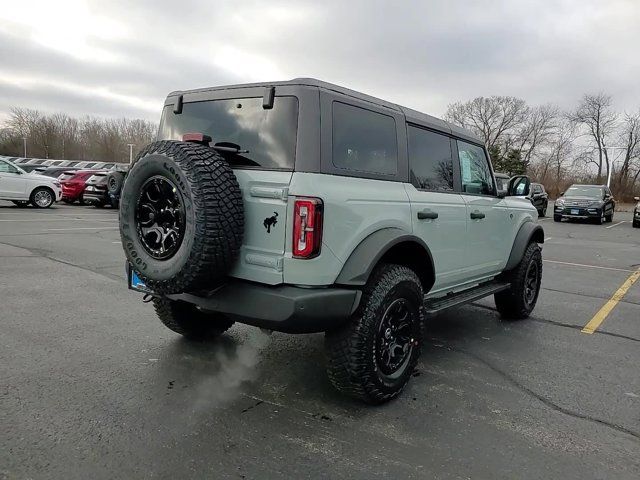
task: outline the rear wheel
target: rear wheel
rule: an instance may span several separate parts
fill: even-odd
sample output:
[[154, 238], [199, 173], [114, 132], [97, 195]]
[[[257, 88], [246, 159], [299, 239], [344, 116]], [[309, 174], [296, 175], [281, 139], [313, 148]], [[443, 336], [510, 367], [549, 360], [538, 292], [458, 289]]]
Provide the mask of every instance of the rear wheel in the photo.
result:
[[535, 306], [538, 297], [541, 284], [542, 272], [542, 260], [540, 247], [537, 243], [533, 242], [528, 245], [521, 261], [515, 269], [508, 273], [507, 277], [510, 281], [511, 285], [509, 289], [505, 291], [497, 293], [494, 296], [496, 307], [501, 316], [506, 319], [522, 319], [527, 318]]
[[219, 336], [231, 327], [234, 322], [222, 314], [214, 313], [207, 313], [198, 309], [195, 305], [180, 301], [175, 301], [164, 298], [155, 298], [153, 302], [156, 313], [164, 325], [171, 330], [191, 340], [206, 340], [213, 339]]
[[346, 324], [335, 330], [325, 333], [325, 346], [328, 358], [327, 371], [331, 383], [341, 392], [372, 404], [383, 403], [397, 396], [406, 385], [419, 358], [424, 326], [423, 289], [416, 273], [404, 266], [389, 264], [380, 267], [375, 271], [364, 290], [360, 304], [356, 312]]
[[55, 198], [54, 194], [52, 190], [46, 187], [37, 187], [32, 193], [30, 197], [30, 203], [38, 208], [49, 208], [55, 202]]

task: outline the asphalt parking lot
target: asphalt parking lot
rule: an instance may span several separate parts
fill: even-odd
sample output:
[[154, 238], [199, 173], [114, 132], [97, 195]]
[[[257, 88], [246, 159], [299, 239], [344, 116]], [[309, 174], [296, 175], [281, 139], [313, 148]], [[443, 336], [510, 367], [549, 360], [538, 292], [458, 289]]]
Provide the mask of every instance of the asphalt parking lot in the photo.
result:
[[0, 478], [128, 478], [337, 478], [635, 479], [640, 478], [640, 281], [633, 284], [591, 335], [581, 331], [640, 266], [640, 229], [631, 228], [631, 213], [617, 212], [613, 223], [602, 226], [542, 220], [545, 230], [543, 290], [531, 320], [502, 323], [488, 300], [453, 310], [430, 321], [429, 334], [415, 377], [399, 399], [381, 407], [369, 407], [343, 398], [332, 389], [324, 374], [323, 335], [292, 336], [276, 333], [270, 336], [250, 327], [236, 326], [223, 339], [211, 344], [191, 344], [163, 327], [138, 293], [127, 291], [115, 210], [59, 205], [49, 210], [19, 209], [0, 201], [0, 296], [2, 300], [0, 340]]

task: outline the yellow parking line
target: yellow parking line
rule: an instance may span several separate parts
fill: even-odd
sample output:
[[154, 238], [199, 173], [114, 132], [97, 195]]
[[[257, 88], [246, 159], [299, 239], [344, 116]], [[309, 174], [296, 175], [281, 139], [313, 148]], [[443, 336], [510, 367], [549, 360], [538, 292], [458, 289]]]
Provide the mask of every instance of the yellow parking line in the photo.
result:
[[640, 277], [640, 270], [638, 270], [628, 277], [628, 278], [598, 312], [593, 317], [581, 331], [582, 333], [591, 334], [595, 332], [618, 303], [624, 296], [630, 288]]

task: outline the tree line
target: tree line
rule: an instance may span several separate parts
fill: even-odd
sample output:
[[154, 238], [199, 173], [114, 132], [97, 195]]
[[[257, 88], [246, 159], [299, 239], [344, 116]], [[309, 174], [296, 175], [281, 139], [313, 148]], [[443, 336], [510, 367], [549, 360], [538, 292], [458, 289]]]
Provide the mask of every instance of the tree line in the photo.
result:
[[77, 160], [91, 160], [109, 162], [129, 162], [130, 148], [131, 143], [134, 154], [154, 139], [158, 126], [146, 120], [136, 119], [106, 119], [88, 116], [81, 118], [72, 117], [63, 113], [45, 114], [35, 110], [23, 108], [12, 108], [7, 119], [0, 128], [0, 154], [9, 156]]
[[[530, 106], [523, 99], [507, 96], [478, 97], [472, 100], [449, 104], [444, 119], [473, 131], [484, 140], [490, 154], [495, 170], [512, 175], [526, 173], [544, 185], [552, 195], [556, 195], [573, 182], [605, 183], [610, 173], [612, 190], [621, 200], [629, 200], [640, 190], [640, 108], [634, 113], [621, 113], [614, 110], [611, 96], [604, 93], [585, 94], [574, 109], [565, 112], [553, 104]], [[134, 153], [153, 140], [158, 126], [149, 121], [137, 119], [105, 119], [93, 117], [76, 118], [62, 113], [44, 114], [36, 110], [21, 108], [13, 108], [0, 130], [0, 155], [23, 156], [26, 143], [27, 157], [125, 162], [129, 161], [129, 145], [132, 144]]]
[[448, 106], [445, 117], [448, 121], [471, 130], [484, 140], [490, 154], [495, 170], [512, 175], [526, 173], [544, 185], [552, 195], [557, 195], [572, 183], [606, 183], [610, 173], [612, 191], [622, 200], [630, 201], [640, 188], [640, 108], [634, 113], [621, 113], [614, 110], [611, 96], [604, 93], [583, 95], [578, 105], [572, 110], [564, 111], [552, 104], [530, 106], [522, 99], [506, 96], [479, 97], [469, 101], [452, 103]]

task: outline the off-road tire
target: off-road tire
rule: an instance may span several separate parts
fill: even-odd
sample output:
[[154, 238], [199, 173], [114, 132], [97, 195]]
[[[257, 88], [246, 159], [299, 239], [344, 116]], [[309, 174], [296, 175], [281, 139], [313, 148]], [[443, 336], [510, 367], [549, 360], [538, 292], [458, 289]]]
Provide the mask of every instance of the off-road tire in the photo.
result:
[[[523, 256], [519, 264], [511, 271], [506, 274], [505, 278], [509, 280], [511, 285], [509, 289], [495, 294], [494, 297], [496, 307], [502, 318], [507, 319], [524, 319], [528, 317], [535, 306], [539, 294], [542, 275], [542, 258], [540, 245], [532, 241], [527, 247]], [[532, 264], [532, 268], [537, 268], [537, 288], [532, 302], [528, 302], [525, 298], [525, 282], [527, 278], [528, 268]]]
[[[414, 271], [404, 266], [386, 263], [374, 271], [364, 290], [359, 306], [347, 323], [340, 327], [325, 334], [325, 347], [327, 358], [327, 374], [334, 387], [343, 393], [371, 404], [378, 404], [388, 401], [400, 394], [408, 381], [419, 358], [424, 330], [424, 313], [422, 284]], [[412, 349], [404, 367], [398, 370], [396, 379], [386, 376], [379, 368], [376, 359], [376, 336], [386, 308], [398, 298], [406, 299], [415, 318], [412, 323], [413, 335]]]
[[549, 203], [545, 203], [542, 208], [542, 209], [538, 211], [539, 218], [540, 217], [545, 217], [546, 215], [548, 204]]
[[112, 194], [116, 194], [120, 191], [123, 184], [125, 176], [122, 172], [110, 172], [107, 177], [106, 186], [107, 184], [107, 191]]
[[195, 305], [184, 302], [171, 300], [164, 298], [155, 298], [153, 301], [154, 308], [158, 317], [165, 326], [171, 330], [191, 340], [201, 341], [214, 339], [222, 334], [232, 326], [234, 322], [222, 314], [204, 312], [198, 309]]
[[[159, 293], [169, 294], [209, 289], [219, 284], [233, 264], [239, 254], [244, 228], [244, 217], [242, 197], [238, 182], [231, 168], [221, 155], [211, 148], [191, 143], [172, 141], [158, 141], [150, 144], [139, 153], [130, 169], [121, 192], [119, 217], [121, 238], [127, 259], [148, 287]], [[168, 179], [174, 185], [184, 207], [185, 225], [181, 243], [177, 251], [169, 258], [161, 260], [153, 257], [144, 247], [137, 233], [136, 206], [143, 183], [154, 176]]]

